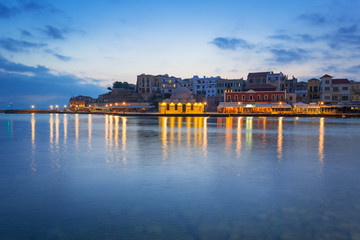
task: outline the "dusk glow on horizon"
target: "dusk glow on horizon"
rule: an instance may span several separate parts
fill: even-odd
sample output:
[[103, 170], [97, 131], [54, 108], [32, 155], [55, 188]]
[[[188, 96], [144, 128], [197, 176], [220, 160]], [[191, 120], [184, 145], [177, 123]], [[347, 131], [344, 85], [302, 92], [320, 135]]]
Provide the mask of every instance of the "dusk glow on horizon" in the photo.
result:
[[135, 84], [137, 75], [144, 73], [151, 74], [167, 74], [182, 78], [190, 78], [194, 75], [219, 76], [223, 78], [246, 78], [249, 72], [266, 71], [282, 72], [290, 77], [295, 76], [301, 82], [327, 73], [333, 76], [353, 80], [360, 81], [360, 35], [358, 10], [360, 6], [360, 0], [338, 1], [311, 1], [307, 0], [299, 2], [285, 1], [237, 1], [233, 0], [221, 1], [144, 1], [114, 0], [96, 1], [2, 0], [0, 4], [0, 82], [0, 109], [6, 109], [11, 101], [14, 108], [28, 108], [33, 105], [40, 109], [66, 105], [71, 96], [86, 95], [94, 97], [107, 91], [106, 87], [111, 86], [114, 81], [125, 81]]

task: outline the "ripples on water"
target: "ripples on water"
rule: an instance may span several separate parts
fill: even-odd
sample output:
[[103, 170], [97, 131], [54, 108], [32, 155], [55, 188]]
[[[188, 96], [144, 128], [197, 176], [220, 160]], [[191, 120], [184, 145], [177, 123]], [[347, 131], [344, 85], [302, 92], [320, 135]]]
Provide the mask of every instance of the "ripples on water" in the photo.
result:
[[360, 239], [360, 192], [359, 157], [360, 119], [287, 118], [231, 117], [227, 118], [175, 117], [144, 118], [103, 115], [38, 114], [28, 115], [2, 115], [0, 117], [0, 148], [1, 152], [0, 171], [0, 239], [236, 239]]

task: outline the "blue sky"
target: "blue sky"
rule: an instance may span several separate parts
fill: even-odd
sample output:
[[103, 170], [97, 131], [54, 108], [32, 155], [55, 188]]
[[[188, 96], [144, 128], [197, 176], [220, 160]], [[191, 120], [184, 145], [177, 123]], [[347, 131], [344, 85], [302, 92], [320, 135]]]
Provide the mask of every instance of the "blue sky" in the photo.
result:
[[96, 97], [115, 81], [127, 81], [135, 84], [136, 75], [143, 73], [162, 74], [166, 73], [184, 78], [190, 77], [194, 75], [219, 76], [226, 78], [246, 78], [248, 72], [274, 70], [305, 80], [328, 73], [337, 77], [344, 77], [360, 81], [360, 16], [357, 12], [360, 8], [360, 0], [334, 1], [271, 1], [259, 0], [255, 1], [229, 0], [167, 1], [77, 0], [52, 1], [48, 0], [0, 0], [0, 98], [0, 108], [4, 109], [11, 100], [16, 108], [28, 108], [32, 103], [43, 109], [52, 104], [64, 105], [72, 95], [82, 94]]

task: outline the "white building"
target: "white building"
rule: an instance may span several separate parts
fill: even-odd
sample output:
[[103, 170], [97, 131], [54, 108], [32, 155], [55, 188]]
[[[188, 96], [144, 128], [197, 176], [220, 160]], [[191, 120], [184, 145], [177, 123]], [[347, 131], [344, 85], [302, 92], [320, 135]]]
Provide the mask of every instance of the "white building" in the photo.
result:
[[320, 78], [321, 80], [321, 85], [320, 100], [324, 102], [325, 103], [336, 103], [343, 102], [341, 103], [349, 102], [351, 98], [350, 97], [350, 81], [347, 79], [333, 79], [332, 76], [326, 74]]
[[196, 95], [204, 95], [205, 97], [212, 96], [216, 96], [216, 81], [221, 78], [219, 76], [215, 77], [208, 77], [204, 76], [203, 78], [199, 78], [199, 77], [195, 75], [192, 79], [193, 81], [193, 93]]

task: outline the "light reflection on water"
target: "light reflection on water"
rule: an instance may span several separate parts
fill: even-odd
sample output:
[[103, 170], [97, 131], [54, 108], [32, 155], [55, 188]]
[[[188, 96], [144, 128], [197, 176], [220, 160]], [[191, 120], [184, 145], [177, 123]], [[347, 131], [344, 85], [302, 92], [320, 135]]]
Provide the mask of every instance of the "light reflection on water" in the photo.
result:
[[360, 232], [360, 198], [359, 175], [360, 165], [357, 152], [360, 133], [360, 123], [358, 119], [228, 117], [224, 118], [192, 117], [168, 117], [150, 118], [122, 117], [110, 115], [32, 114], [28, 115], [0, 115], [1, 146], [0, 176], [2, 180], [0, 187], [0, 235], [7, 239], [47, 238], [74, 239], [84, 238], [89, 239], [119, 238], [130, 239], [170, 239], [176, 237], [181, 239], [356, 239]]

